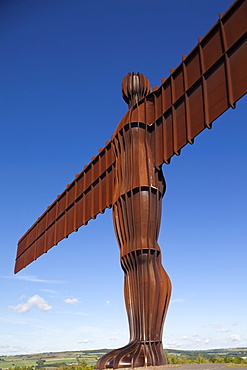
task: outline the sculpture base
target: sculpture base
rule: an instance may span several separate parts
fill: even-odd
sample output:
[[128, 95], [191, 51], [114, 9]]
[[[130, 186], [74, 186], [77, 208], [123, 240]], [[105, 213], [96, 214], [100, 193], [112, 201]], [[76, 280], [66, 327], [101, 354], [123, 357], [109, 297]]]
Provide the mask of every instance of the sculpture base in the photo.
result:
[[98, 360], [97, 364], [96, 369], [100, 370], [105, 369], [134, 368], [140, 367], [157, 366], [167, 365], [167, 360], [163, 349], [162, 342], [158, 341], [151, 341], [147, 342], [139, 341], [133, 341], [124, 347], [114, 350], [108, 353]]

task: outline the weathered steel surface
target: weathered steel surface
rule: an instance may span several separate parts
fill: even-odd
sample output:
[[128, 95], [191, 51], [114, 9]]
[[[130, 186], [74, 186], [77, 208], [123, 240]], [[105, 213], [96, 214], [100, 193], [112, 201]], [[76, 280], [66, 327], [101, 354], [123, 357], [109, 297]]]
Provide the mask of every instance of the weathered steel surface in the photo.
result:
[[[156, 169], [154, 157], [151, 147], [151, 134], [148, 129], [148, 125], [143, 123], [134, 121], [123, 126], [121, 121], [115, 132], [113, 142], [116, 157], [114, 193], [113, 198], [113, 218], [115, 231], [120, 251], [120, 259], [122, 268], [124, 272], [124, 294], [130, 330], [130, 341], [127, 346], [110, 352], [98, 361], [97, 368], [102, 369], [109, 367], [117, 368], [122, 367], [133, 367], [166, 364], [166, 358], [163, 350], [162, 341], [163, 324], [168, 306], [171, 292], [171, 285], [170, 280], [161, 263], [161, 252], [157, 241], [160, 227], [162, 199], [165, 191], [165, 182], [161, 169]], [[131, 106], [138, 93], [138, 88], [132, 89], [133, 74], [128, 74], [123, 81], [123, 90], [127, 82], [128, 97], [127, 102]], [[141, 81], [138, 85], [141, 93], [142, 82], [147, 82], [144, 76], [139, 74], [134, 76]]]
[[147, 97], [146, 101], [150, 100], [154, 103], [153, 117], [149, 117], [153, 124], [154, 134], [154, 140], [153, 149], [155, 153], [155, 159], [157, 167], [163, 163], [169, 163], [171, 157], [175, 154], [179, 154], [182, 147], [189, 143], [193, 143], [194, 138], [206, 127], [210, 128], [213, 121], [230, 107], [234, 107], [236, 102], [247, 92], [247, 1], [236, 1], [211, 29], [204, 38], [200, 38], [197, 46], [192, 50], [188, 56], [183, 56], [182, 62], [163, 83], [160, 87]]
[[[206, 127], [210, 128], [212, 122], [230, 107], [234, 107], [235, 103], [247, 92], [247, 0], [237, 0], [233, 4], [211, 29], [204, 38], [200, 39], [198, 44], [188, 55], [183, 57], [183, 61], [159, 87], [149, 94], [150, 88], [147, 81], [141, 80], [139, 88], [140, 92], [130, 104], [130, 109], [121, 121], [121, 126], [128, 125], [132, 122], [139, 122], [150, 125], [149, 130], [153, 132], [151, 145], [154, 156], [155, 164], [158, 168], [163, 163], [169, 163], [171, 157], [175, 154], [179, 155], [182, 147], [189, 143], [193, 143], [194, 138]], [[107, 207], [112, 207], [112, 196], [114, 180], [115, 155], [113, 151], [112, 141], [110, 141], [76, 178], [52, 204], [25, 234], [19, 241], [16, 261], [15, 272], [19, 271], [53, 246], [93, 218]], [[126, 80], [123, 80], [123, 98], [127, 99], [129, 94], [126, 90]], [[133, 77], [132, 88], [137, 89], [137, 79]], [[136, 104], [137, 99], [141, 100]]]
[[113, 172], [113, 167], [115, 159], [112, 142], [107, 142], [105, 148], [99, 150], [99, 154], [96, 157], [92, 158], [92, 162], [88, 165], [84, 166], [84, 170], [77, 176], [47, 209], [28, 231], [24, 235], [20, 240], [18, 246], [15, 273], [36, 259], [48, 250], [81, 226], [86, 225], [89, 220], [95, 218], [97, 214], [104, 211], [106, 207], [110, 208], [112, 204], [112, 197], [114, 177]]

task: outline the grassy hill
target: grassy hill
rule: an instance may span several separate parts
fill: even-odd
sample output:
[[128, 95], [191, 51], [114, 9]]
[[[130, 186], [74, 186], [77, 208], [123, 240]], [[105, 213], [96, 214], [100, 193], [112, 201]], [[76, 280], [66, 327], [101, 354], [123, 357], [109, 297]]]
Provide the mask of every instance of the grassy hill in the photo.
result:
[[230, 357], [247, 357], [247, 348], [233, 348], [229, 349], [221, 349], [201, 350], [180, 350], [168, 349], [166, 350], [169, 355], [176, 354], [174, 355], [181, 356], [185, 356], [189, 359], [196, 360], [199, 354], [200, 355], [206, 359], [208, 359], [215, 356]]
[[[56, 352], [42, 353], [25, 355], [7, 356], [0, 356], [0, 369], [5, 370], [17, 366], [30, 366], [37, 367], [37, 361], [43, 360], [43, 368], [50, 369], [59, 367], [61, 365], [76, 365], [82, 362], [86, 363], [88, 365], [94, 365], [101, 356], [110, 351], [110, 349], [101, 349], [97, 350], [73, 351]], [[232, 348], [230, 349], [215, 349], [203, 351], [195, 350], [183, 350], [167, 349], [166, 352], [170, 359], [185, 358], [188, 360], [197, 360], [199, 355], [205, 359], [220, 357], [225, 358], [225, 357], [232, 358], [247, 358], [247, 348]]]

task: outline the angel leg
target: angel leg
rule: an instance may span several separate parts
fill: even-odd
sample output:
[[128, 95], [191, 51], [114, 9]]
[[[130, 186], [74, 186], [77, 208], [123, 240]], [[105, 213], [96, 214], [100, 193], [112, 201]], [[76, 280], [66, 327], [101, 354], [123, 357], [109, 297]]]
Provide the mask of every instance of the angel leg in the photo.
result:
[[100, 359], [97, 364], [97, 369], [146, 366], [154, 366], [163, 365], [167, 363], [162, 344], [162, 334], [164, 321], [169, 302], [171, 291], [171, 284], [168, 276], [162, 266], [161, 261], [161, 253], [157, 242], [161, 212], [161, 195], [157, 189], [149, 187], [140, 187], [123, 196], [114, 204], [113, 211], [113, 217], [116, 234], [120, 249], [121, 265], [124, 272], [124, 295], [130, 330], [130, 342], [124, 347], [113, 351], [107, 354]]

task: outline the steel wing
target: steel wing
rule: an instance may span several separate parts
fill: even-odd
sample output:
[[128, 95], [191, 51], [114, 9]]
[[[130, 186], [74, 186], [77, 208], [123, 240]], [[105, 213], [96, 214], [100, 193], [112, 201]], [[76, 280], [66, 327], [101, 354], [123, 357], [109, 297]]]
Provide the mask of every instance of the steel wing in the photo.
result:
[[[160, 167], [164, 163], [169, 163], [171, 158], [174, 154], [179, 155], [182, 148], [188, 143], [193, 143], [194, 138], [206, 127], [210, 128], [213, 121], [229, 108], [234, 108], [236, 103], [247, 91], [247, 0], [236, 0], [226, 12], [203, 38], [199, 38], [199, 43], [187, 56], [183, 56], [183, 61], [176, 69], [172, 70], [170, 76], [162, 81], [162, 85], [144, 98], [123, 117], [118, 127], [124, 127], [134, 121], [147, 124], [148, 130], [151, 134], [151, 144], [154, 154], [156, 167]], [[83, 170], [66, 188], [38, 219], [19, 241], [15, 267], [15, 274], [81, 226], [97, 216], [97, 214], [112, 206], [112, 198], [114, 183], [114, 176], [115, 158], [112, 141], [109, 141]]]

